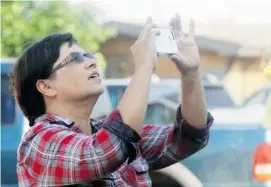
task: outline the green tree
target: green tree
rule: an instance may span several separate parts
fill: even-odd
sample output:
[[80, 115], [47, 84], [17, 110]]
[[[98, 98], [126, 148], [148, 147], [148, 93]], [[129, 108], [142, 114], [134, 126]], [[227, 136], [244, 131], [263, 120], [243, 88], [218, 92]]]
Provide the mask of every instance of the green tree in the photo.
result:
[[73, 33], [79, 42], [79, 44], [87, 50], [96, 52], [98, 56], [101, 68], [105, 69], [105, 64], [101, 54], [99, 53], [101, 44], [108, 39], [116, 34], [114, 29], [106, 29], [101, 25], [97, 24], [95, 15], [98, 13], [95, 8], [90, 6], [90, 4], [71, 4], [66, 1], [1, 1], [1, 20], [2, 18], [1, 27], [1, 58], [14, 57], [18, 57], [26, 47], [34, 41], [38, 40], [49, 34], [56, 33], [69, 32]]

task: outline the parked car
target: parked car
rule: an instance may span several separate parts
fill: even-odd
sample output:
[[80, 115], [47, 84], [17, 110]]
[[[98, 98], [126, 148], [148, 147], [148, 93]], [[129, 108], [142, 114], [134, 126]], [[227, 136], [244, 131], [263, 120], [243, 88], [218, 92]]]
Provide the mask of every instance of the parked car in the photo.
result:
[[[198, 177], [204, 187], [243, 187], [259, 187], [268, 186], [267, 181], [271, 179], [271, 172], [270, 168], [271, 160], [271, 149], [270, 142], [271, 130], [263, 126], [261, 122], [257, 121], [249, 121], [249, 116], [228, 116], [228, 120], [224, 121], [223, 117], [219, 117], [216, 111], [222, 108], [229, 110], [238, 109], [233, 102], [226, 102], [222, 102], [219, 107], [211, 107], [207, 99], [208, 106], [215, 119], [215, 123], [211, 129], [211, 134], [207, 147], [190, 157], [181, 162], [188, 170]], [[174, 119], [175, 112], [178, 105], [181, 101], [180, 94], [180, 80], [162, 80], [152, 84], [152, 85], [145, 123], [164, 125], [172, 124]], [[125, 90], [129, 82], [126, 80], [105, 80], [104, 85], [112, 103], [112, 107], [115, 107]], [[219, 94], [216, 89], [224, 90], [223, 86], [204, 80], [206, 98], [210, 97], [210, 101], [213, 99], [218, 101], [225, 99], [218, 99], [228, 93]], [[213, 89], [207, 89], [207, 87], [214, 88], [215, 91], [208, 92]], [[231, 100], [228, 94], [225, 100]], [[176, 175], [182, 176], [181, 171]], [[163, 177], [159, 176], [154, 181]]]
[[257, 91], [246, 99], [244, 101], [241, 105], [235, 108], [218, 108], [212, 111], [216, 118], [216, 121], [220, 123], [226, 123], [251, 124], [256, 124], [263, 123], [264, 118], [266, 110], [266, 104], [268, 99], [271, 95], [271, 84], [267, 84], [267, 85]]
[[[223, 108], [231, 109], [232, 108], [236, 108], [236, 104], [234, 100], [231, 96], [225, 89], [222, 83], [217, 80], [213, 80], [213, 76], [212, 79], [207, 76], [206, 78], [202, 79], [202, 83], [204, 88], [206, 102], [208, 107], [208, 109]], [[181, 83], [180, 79], [164, 79], [160, 80], [160, 84], [161, 83], [170, 85], [176, 88], [177, 92], [166, 97], [170, 100], [174, 102], [180, 103], [182, 99], [181, 96]]]
[[[174, 94], [180, 91], [179, 90], [165, 82], [165, 83], [158, 81], [155, 76], [152, 82], [151, 88], [146, 116], [144, 123], [147, 124], [158, 124], [156, 125], [173, 124], [175, 117], [175, 112], [170, 111], [166, 112], [163, 104], [160, 103], [166, 102], [165, 106], [166, 105], [170, 105], [173, 103], [171, 101], [169, 102], [163, 98]], [[198, 178], [186, 167], [182, 163], [178, 163], [163, 169], [154, 172], [150, 172], [151, 179], [154, 187], [162, 187], [166, 186], [177, 187], [202, 187], [202, 184]], [[101, 95], [96, 104], [93, 110], [92, 117], [98, 119], [103, 119], [116, 107], [126, 88], [129, 83], [130, 79], [110, 79], [108, 80], [104, 80], [103, 83], [105, 90], [105, 94]], [[171, 106], [175, 106], [175, 104]]]
[[271, 96], [271, 83], [270, 83], [258, 90], [249, 97], [246, 99], [244, 101], [241, 106], [242, 107], [248, 107], [263, 106], [267, 103], [267, 99]]
[[10, 89], [9, 78], [9, 74], [11, 70], [13, 59], [9, 60], [1, 60], [1, 149], [0, 147], [1, 153], [1, 186], [5, 187], [6, 186], [17, 186], [17, 175], [16, 171], [17, 155], [17, 148], [21, 140], [23, 134], [24, 128], [25, 119], [14, 99], [13, 95]]

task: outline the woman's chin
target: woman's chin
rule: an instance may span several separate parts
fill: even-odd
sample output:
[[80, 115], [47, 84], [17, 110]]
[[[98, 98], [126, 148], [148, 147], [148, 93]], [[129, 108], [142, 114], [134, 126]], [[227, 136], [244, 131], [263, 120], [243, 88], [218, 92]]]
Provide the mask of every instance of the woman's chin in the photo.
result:
[[97, 96], [101, 95], [104, 91], [104, 89], [102, 85], [100, 84], [101, 85], [96, 85], [89, 89], [92, 89], [90, 90], [90, 94], [93, 96]]

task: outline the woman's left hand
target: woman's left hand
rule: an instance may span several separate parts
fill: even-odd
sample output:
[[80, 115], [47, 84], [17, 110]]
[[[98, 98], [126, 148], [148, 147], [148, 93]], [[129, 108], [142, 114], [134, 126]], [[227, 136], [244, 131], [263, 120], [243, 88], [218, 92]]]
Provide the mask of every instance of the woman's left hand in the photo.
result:
[[185, 34], [182, 30], [180, 18], [181, 17], [177, 14], [174, 18], [171, 19], [170, 25], [172, 28], [175, 34], [177, 44], [179, 53], [177, 54], [171, 55], [170, 57], [175, 63], [177, 67], [183, 76], [187, 75], [188, 74], [198, 72], [200, 63], [200, 57], [197, 44], [196, 45], [194, 33], [195, 31], [195, 24], [193, 19], [190, 20], [190, 28], [189, 33]]

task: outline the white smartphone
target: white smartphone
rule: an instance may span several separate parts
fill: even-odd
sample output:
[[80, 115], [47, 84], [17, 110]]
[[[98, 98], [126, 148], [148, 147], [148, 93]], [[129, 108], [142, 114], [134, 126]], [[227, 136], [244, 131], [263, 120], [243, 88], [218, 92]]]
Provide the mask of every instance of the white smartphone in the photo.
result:
[[178, 49], [176, 41], [176, 38], [173, 31], [171, 29], [167, 28], [154, 28], [156, 29], [152, 29], [153, 34], [154, 33], [158, 33], [156, 32], [157, 30], [159, 34], [154, 35], [155, 45], [157, 52], [158, 56], [166, 56], [174, 54], [178, 54]]

